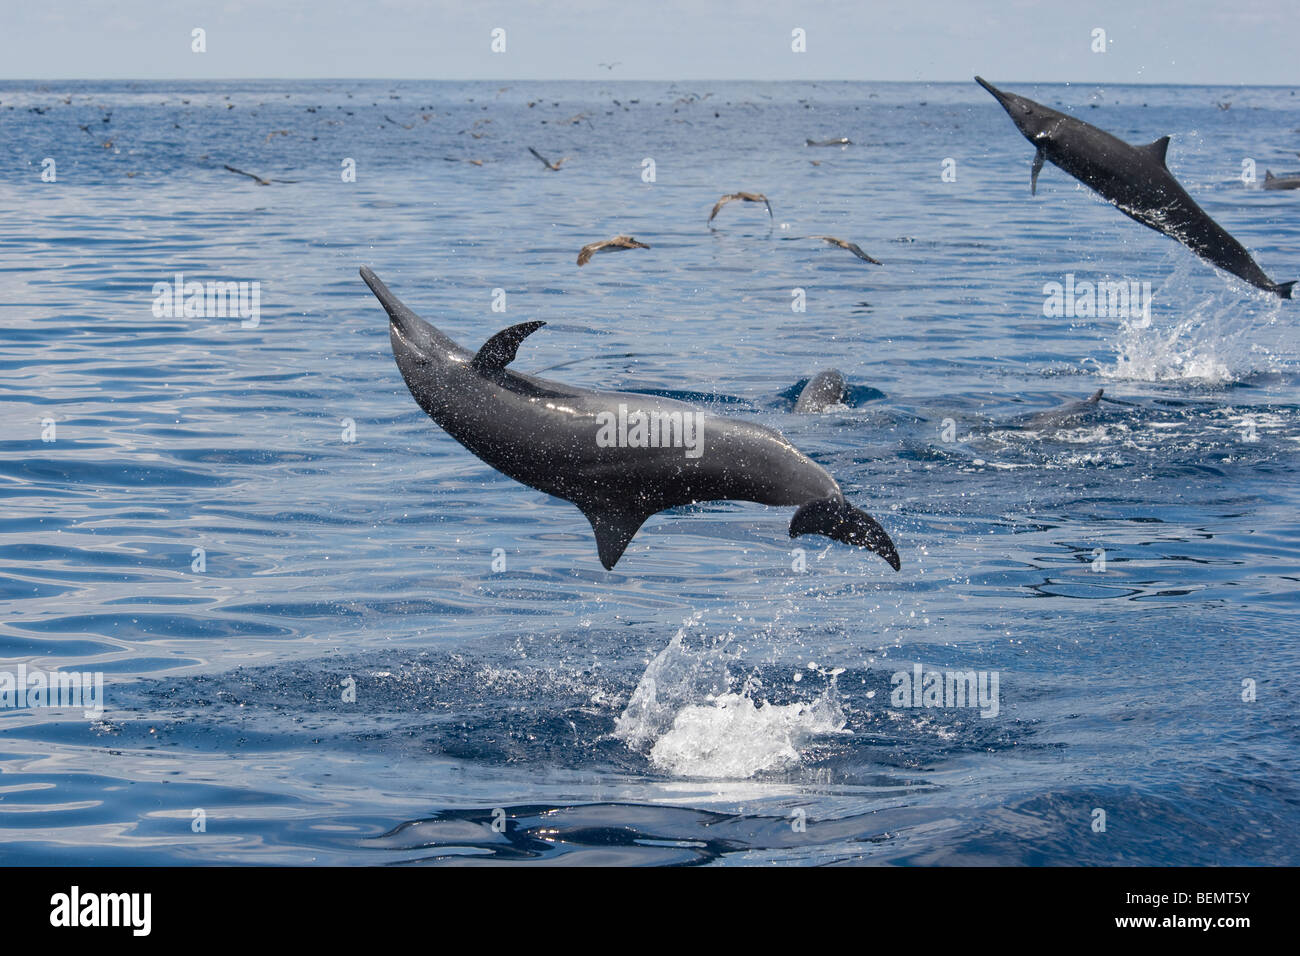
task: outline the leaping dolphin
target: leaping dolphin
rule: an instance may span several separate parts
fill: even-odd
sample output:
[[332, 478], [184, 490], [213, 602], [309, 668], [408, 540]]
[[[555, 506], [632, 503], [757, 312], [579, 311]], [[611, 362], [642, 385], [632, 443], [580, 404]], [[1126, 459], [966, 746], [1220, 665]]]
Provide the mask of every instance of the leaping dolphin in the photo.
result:
[[1199, 207], [1166, 167], [1166, 154], [1170, 139], [1167, 135], [1147, 145], [1135, 147], [1094, 126], [1018, 95], [1002, 92], [977, 75], [974, 79], [997, 99], [1026, 138], [1037, 148], [1031, 171], [1031, 192], [1036, 193], [1036, 181], [1046, 159], [1087, 185], [1129, 217], [1184, 244], [1203, 259], [1253, 285], [1284, 298], [1291, 298], [1294, 282], [1274, 283], [1262, 270], [1246, 249]]
[[484, 462], [518, 482], [575, 504], [589, 520], [595, 533], [600, 561], [607, 570], [613, 568], [640, 527], [654, 513], [677, 506], [712, 500], [746, 500], [769, 505], [798, 506], [789, 528], [790, 537], [815, 533], [874, 551], [898, 571], [901, 562], [889, 535], [872, 517], [847, 503], [836, 480], [774, 430], [750, 422], [714, 415], [684, 402], [646, 394], [587, 390], [507, 370], [522, 340], [546, 323], [529, 321], [497, 332], [476, 354], [461, 347], [402, 303], [368, 267], [359, 273], [390, 316], [390, 339], [397, 364], [416, 402], [444, 430]]

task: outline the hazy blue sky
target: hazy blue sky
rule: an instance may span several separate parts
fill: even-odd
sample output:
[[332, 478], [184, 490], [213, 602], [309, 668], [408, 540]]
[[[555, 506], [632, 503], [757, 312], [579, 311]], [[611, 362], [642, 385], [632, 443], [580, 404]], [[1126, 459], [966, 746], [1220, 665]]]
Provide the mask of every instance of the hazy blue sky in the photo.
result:
[[[746, 4], [709, 0], [576, 0], [552, 4], [522, 0], [173, 0], [4, 0], [0, 16], [0, 73], [9, 78], [382, 77], [476, 79], [840, 79], [966, 81], [976, 72], [1006, 81], [1163, 82], [1215, 84], [1292, 84], [1300, 82], [1296, 0], [1096, 0], [1092, 2], [1005, 0], [911, 0], [907, 2], [772, 1]], [[191, 29], [206, 29], [207, 53], [191, 53]], [[1107, 30], [1108, 53], [1091, 52], [1093, 28]], [[506, 52], [490, 52], [491, 30], [506, 29]], [[806, 30], [807, 53], [791, 52], [791, 30]], [[612, 72], [597, 66], [602, 62], [618, 62]]]

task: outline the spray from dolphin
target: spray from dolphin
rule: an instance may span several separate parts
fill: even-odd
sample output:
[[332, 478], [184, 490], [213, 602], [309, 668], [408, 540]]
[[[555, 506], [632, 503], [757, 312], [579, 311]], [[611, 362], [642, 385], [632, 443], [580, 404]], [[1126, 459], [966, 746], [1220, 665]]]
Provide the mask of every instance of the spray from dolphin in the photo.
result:
[[1094, 126], [1026, 98], [1001, 91], [977, 75], [974, 79], [997, 99], [1026, 138], [1037, 148], [1031, 171], [1031, 193], [1036, 193], [1036, 181], [1046, 159], [1087, 185], [1129, 217], [1184, 244], [1204, 260], [1240, 278], [1254, 286], [1289, 299], [1295, 282], [1275, 283], [1262, 270], [1246, 249], [1200, 208], [1167, 168], [1166, 155], [1170, 139], [1167, 135], [1147, 145], [1135, 147]]
[[391, 344], [397, 364], [417, 404], [444, 430], [484, 462], [516, 481], [575, 504], [592, 524], [602, 565], [612, 570], [645, 520], [666, 508], [712, 500], [742, 500], [797, 507], [789, 528], [790, 538], [813, 533], [873, 551], [898, 570], [901, 562], [891, 539], [875, 519], [846, 502], [837, 481], [775, 431], [754, 423], [714, 415], [686, 403], [653, 395], [586, 390], [508, 370], [521, 342], [545, 323], [527, 322], [497, 332], [475, 354], [465, 350], [402, 303], [368, 267], [359, 273], [389, 315]]

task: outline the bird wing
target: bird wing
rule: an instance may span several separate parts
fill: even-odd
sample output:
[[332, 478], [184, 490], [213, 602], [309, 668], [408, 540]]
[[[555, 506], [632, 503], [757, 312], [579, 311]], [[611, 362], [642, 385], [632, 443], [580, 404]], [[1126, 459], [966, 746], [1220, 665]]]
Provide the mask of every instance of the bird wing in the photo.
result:
[[857, 244], [840, 239], [836, 237], [823, 235], [809, 236], [809, 238], [820, 239], [828, 243], [851, 252], [860, 259], [878, 265], [884, 265], [880, 261], [875, 259], [864, 252]]
[[708, 222], [712, 222], [720, 210], [728, 203], [738, 198], [737, 194], [729, 194], [720, 198], [713, 207]]
[[841, 242], [842, 247], [851, 252], [859, 258], [870, 263], [880, 265], [882, 263], [864, 252], [857, 244], [850, 242]]
[[269, 181], [261, 177], [226, 164], [222, 164], [226, 170], [254, 179], [261, 185], [269, 185]]
[[552, 164], [532, 147], [530, 145], [528, 149], [531, 154], [549, 168], [552, 168]]

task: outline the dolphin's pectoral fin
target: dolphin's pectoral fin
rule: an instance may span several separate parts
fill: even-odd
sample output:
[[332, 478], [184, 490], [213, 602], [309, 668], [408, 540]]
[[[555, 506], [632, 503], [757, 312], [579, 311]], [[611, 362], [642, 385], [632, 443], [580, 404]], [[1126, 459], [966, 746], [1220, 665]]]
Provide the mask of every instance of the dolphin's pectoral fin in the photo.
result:
[[1170, 141], [1170, 136], [1167, 135], [1141, 148], [1148, 152], [1151, 156], [1163, 165], [1167, 167], [1166, 157], [1168, 148]]
[[481, 374], [501, 371], [515, 359], [519, 345], [528, 336], [547, 323], [541, 321], [531, 321], [509, 327], [495, 334], [482, 346], [471, 362], [472, 368]]
[[606, 570], [612, 570], [641, 526], [655, 512], [602, 503], [585, 506], [579, 506], [591, 524], [596, 537], [600, 561]]
[[1031, 172], [1031, 195], [1036, 195], [1036, 187], [1037, 179], [1043, 167], [1046, 156], [1045, 149], [1040, 146], [1037, 150], [1033, 162]]
[[849, 544], [866, 548], [879, 555], [895, 570], [899, 570], [901, 563], [893, 542], [883, 528], [869, 515], [854, 507], [842, 498], [829, 498], [806, 503], [798, 509], [792, 519], [788, 535], [793, 538], [806, 534], [818, 534]]

